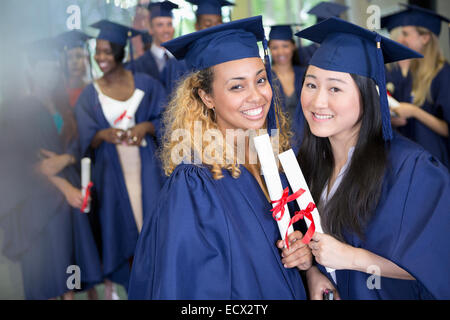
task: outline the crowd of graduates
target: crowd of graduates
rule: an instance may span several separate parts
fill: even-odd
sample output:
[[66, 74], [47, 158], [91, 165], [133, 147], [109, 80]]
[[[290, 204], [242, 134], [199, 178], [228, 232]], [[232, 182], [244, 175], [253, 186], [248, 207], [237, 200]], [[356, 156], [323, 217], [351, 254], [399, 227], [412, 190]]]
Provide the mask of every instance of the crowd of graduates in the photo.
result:
[[[321, 2], [308, 12], [317, 18], [316, 24], [295, 34], [292, 24], [273, 25], [266, 36], [261, 15], [222, 23], [222, 7], [235, 5], [223, 0], [188, 0], [196, 6], [195, 32], [174, 38], [173, 12], [179, 6], [169, 1], [149, 3], [149, 30], [140, 30], [105, 19], [90, 25], [98, 30], [93, 57], [103, 75], [93, 80], [87, 44], [93, 37], [77, 29], [31, 43], [26, 47], [28, 92], [2, 101], [0, 146], [2, 255], [20, 265], [25, 299], [74, 299], [76, 292], [86, 291], [89, 299], [117, 299], [116, 285], [122, 285], [131, 299], [323, 299], [325, 290], [334, 292], [334, 299], [450, 299], [450, 255], [447, 248], [450, 238], [450, 68], [438, 43], [442, 24], [449, 24], [448, 17], [414, 5], [402, 5], [397, 12], [381, 17], [381, 27], [389, 30], [391, 38], [340, 19], [351, 8], [332, 2]], [[181, 148], [203, 156], [206, 147], [195, 143], [195, 127], [199, 122], [204, 130], [215, 129], [224, 134], [230, 130], [278, 129], [280, 152], [293, 148], [321, 216], [324, 233], [315, 233], [311, 241], [303, 241], [307, 225], [300, 219], [289, 237], [291, 248], [285, 248], [271, 212], [272, 205], [258, 163], [219, 158], [194, 164], [189, 155], [177, 164], [172, 157]], [[91, 158], [91, 187], [87, 193], [81, 186], [81, 158]], [[68, 266], [79, 266], [81, 286], [68, 288]], [[366, 282], [374, 265], [378, 268], [382, 287], [373, 289]], [[142, 55], [134, 55], [132, 40], [141, 38], [145, 49]], [[193, 136], [182, 142], [172, 139], [176, 130], [186, 130]], [[298, 45], [297, 37], [312, 41], [310, 46]], [[97, 285], [104, 284], [104, 297], [98, 297]], [[283, 188], [289, 185], [280, 169]], [[245, 149], [249, 155], [252, 151], [247, 137]], [[264, 49], [264, 57], [260, 57], [259, 41]], [[298, 209], [294, 203], [289, 203], [292, 212]], [[89, 212], [83, 212], [89, 202]]]

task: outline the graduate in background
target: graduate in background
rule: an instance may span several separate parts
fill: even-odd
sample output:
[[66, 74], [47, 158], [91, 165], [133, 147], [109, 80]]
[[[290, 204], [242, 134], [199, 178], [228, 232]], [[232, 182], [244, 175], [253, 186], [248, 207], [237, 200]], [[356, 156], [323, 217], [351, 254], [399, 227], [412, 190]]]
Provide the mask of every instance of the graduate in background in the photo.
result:
[[402, 26], [402, 35], [399, 41], [406, 46], [423, 54], [424, 58], [412, 60], [409, 69], [409, 75], [396, 82], [394, 77], [392, 81], [395, 87], [394, 96], [402, 104], [393, 110], [397, 116], [392, 123], [397, 126], [399, 132], [421, 145], [444, 164], [450, 168], [450, 140], [449, 135], [450, 113], [450, 66], [440, 50], [438, 38], [441, 30], [442, 21], [449, 23], [449, 19], [429, 10], [406, 4], [406, 9], [398, 13], [385, 17], [385, 22], [393, 26]]
[[196, 15], [196, 19], [195, 28], [197, 31], [221, 24], [223, 23], [222, 16], [222, 7], [227, 6], [234, 6], [234, 4], [228, 1], [222, 0], [186, 0], [189, 2], [197, 6]]
[[[268, 45], [271, 53], [272, 63], [272, 69], [275, 75], [274, 82], [274, 86], [279, 90], [281, 103], [291, 122], [291, 127], [294, 133], [292, 144], [296, 146], [300, 144], [297, 132], [301, 133], [304, 126], [300, 126], [298, 121], [293, 121], [297, 112], [296, 108], [302, 109], [299, 105], [303, 77], [305, 69], [299, 65], [298, 51], [295, 45], [291, 25], [277, 25], [271, 27]], [[298, 147], [294, 148], [294, 152], [298, 151]]]
[[[316, 24], [321, 22], [331, 17], [340, 17], [344, 12], [348, 10], [348, 7], [337, 3], [324, 1], [319, 3], [308, 11], [308, 14], [315, 15], [317, 19], [316, 20]], [[298, 49], [301, 66], [305, 67], [305, 68], [309, 65], [309, 61], [319, 46], [317, 43], [313, 43], [305, 47], [300, 45]]]
[[[386, 86], [390, 95], [399, 101], [408, 101], [412, 98], [410, 97], [411, 87], [411, 83], [409, 70], [410, 64], [412, 60], [408, 59], [406, 60], [398, 61], [386, 65]], [[391, 19], [389, 15], [381, 18], [381, 28], [387, 29], [390, 34], [390, 38], [395, 41], [402, 43], [402, 27], [397, 25], [397, 19]], [[392, 126], [396, 126], [396, 121], [402, 121], [397, 117], [391, 118]]]
[[162, 43], [173, 39], [175, 30], [173, 26], [173, 15], [172, 10], [179, 6], [169, 1], [155, 3], [150, 3], [148, 7], [150, 14], [150, 27], [149, 32], [152, 37], [152, 44], [149, 51], [146, 52], [127, 67], [130, 68], [133, 63], [135, 72], [145, 73], [160, 81], [165, 88], [169, 96], [178, 81], [186, 72], [186, 64], [182, 61], [177, 61], [170, 52], [160, 45]]
[[[264, 30], [260, 16], [227, 23], [183, 36], [164, 44], [177, 58], [184, 58], [190, 69], [194, 71], [180, 85], [165, 114], [165, 135], [162, 155], [165, 172], [170, 176], [161, 193], [150, 219], [146, 220], [136, 251], [129, 291], [129, 299], [305, 299], [306, 295], [298, 269], [288, 265], [284, 266], [275, 243], [280, 237], [277, 225], [270, 213], [271, 206], [258, 164], [249, 163], [249, 138], [246, 143], [245, 159], [237, 159], [233, 140], [244, 130], [275, 129], [280, 124], [279, 144], [283, 150], [289, 148], [288, 134], [285, 130], [288, 123], [279, 106], [271, 104], [273, 95], [270, 82], [270, 63], [266, 67], [259, 55], [257, 42], [264, 40]], [[312, 261], [308, 247], [299, 240], [290, 248], [299, 256], [292, 262], [303, 270], [310, 267]], [[201, 125], [200, 139], [206, 138], [207, 129], [212, 129], [217, 138], [219, 151], [207, 154], [209, 145], [202, 145], [193, 138], [198, 125]], [[227, 129], [236, 129], [229, 149], [218, 136], [223, 137]], [[191, 136], [181, 141], [171, 135], [186, 130]], [[296, 230], [288, 239], [293, 242], [302, 238], [302, 234]], [[180, 148], [186, 152], [177, 159], [172, 157]], [[190, 164], [196, 157], [199, 164]]]
[[82, 155], [90, 156], [93, 162], [93, 196], [96, 201], [96, 211], [99, 215], [102, 237], [102, 251], [103, 273], [106, 279], [106, 296], [110, 299], [113, 294], [112, 281], [121, 284], [127, 289], [131, 260], [143, 220], [149, 213], [159, 193], [164, 179], [159, 162], [155, 155], [156, 149], [155, 137], [160, 134], [160, 113], [165, 104], [165, 92], [160, 83], [147, 75], [139, 73], [134, 74], [124, 68], [122, 63], [125, 53], [125, 47], [129, 38], [138, 35], [139, 31], [103, 19], [91, 26], [100, 30], [96, 45], [95, 59], [103, 73], [102, 77], [84, 89], [77, 103], [75, 110], [79, 131]]
[[320, 283], [325, 279], [321, 271], [329, 276], [323, 266], [334, 268], [338, 292], [342, 299], [450, 299], [450, 256], [446, 245], [449, 241], [450, 176], [446, 167], [423, 148], [398, 134], [392, 132], [386, 90], [383, 64], [404, 59], [419, 58], [419, 54], [387, 38], [337, 18], [331, 18], [321, 24], [313, 26], [296, 34], [302, 37], [322, 44], [312, 58], [306, 73], [300, 102], [308, 125], [298, 159], [314, 199], [318, 206], [325, 234], [315, 233], [309, 245], [319, 265], [307, 271], [308, 284], [316, 284], [311, 296], [319, 300], [326, 285]]
[[84, 87], [88, 84], [90, 75], [89, 54], [87, 47], [87, 41], [91, 38], [87, 35], [79, 30], [72, 30], [61, 34], [57, 37], [57, 41], [60, 43], [61, 51], [63, 52], [62, 59], [62, 64], [64, 72], [64, 77], [66, 89], [69, 98], [69, 102], [72, 107], [75, 107], [76, 102]]
[[[4, 128], [11, 140], [8, 148], [2, 151], [2, 189], [4, 198], [0, 207], [0, 224], [4, 231], [4, 255], [21, 263], [25, 295], [25, 299], [48, 299], [60, 296], [64, 299], [74, 299], [74, 292], [68, 286], [68, 266], [79, 266], [81, 286], [77, 289], [87, 289], [102, 281], [99, 255], [87, 215], [80, 212], [83, 200], [80, 188], [80, 175], [76, 168], [78, 157], [76, 146], [77, 137], [76, 124], [63, 84], [57, 42], [53, 37], [33, 43], [28, 49], [29, 65], [30, 95], [6, 102], [2, 117], [6, 118]], [[89, 298], [95, 298], [95, 292], [91, 292]]]

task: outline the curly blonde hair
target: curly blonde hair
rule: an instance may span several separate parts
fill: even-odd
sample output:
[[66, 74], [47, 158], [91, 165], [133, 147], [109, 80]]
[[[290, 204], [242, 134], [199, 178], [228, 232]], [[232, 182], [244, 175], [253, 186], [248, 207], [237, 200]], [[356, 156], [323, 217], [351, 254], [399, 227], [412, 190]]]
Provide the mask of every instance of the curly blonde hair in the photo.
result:
[[[212, 83], [214, 78], [213, 67], [205, 69], [191, 73], [181, 80], [169, 103], [167, 108], [163, 115], [163, 120], [165, 131], [162, 141], [162, 146], [160, 153], [165, 174], [169, 176], [181, 161], [173, 162], [173, 155], [182, 157], [179, 151], [188, 151], [188, 158], [184, 157], [183, 160], [189, 163], [196, 163], [194, 158], [199, 155], [202, 156], [208, 146], [203, 144], [203, 135], [207, 130], [211, 130], [223, 138], [215, 120], [215, 112], [207, 107], [203, 102], [199, 95], [199, 88], [208, 94], [212, 94]], [[225, 142], [222, 147], [225, 152], [219, 152], [213, 155], [212, 159], [200, 159], [201, 163], [209, 165], [214, 179], [220, 179], [223, 177], [222, 170], [225, 169], [229, 171], [234, 178], [238, 178], [241, 172], [237, 161], [233, 154], [233, 159], [231, 159], [225, 150], [229, 150]], [[276, 87], [273, 94], [277, 117], [277, 128], [279, 128], [279, 148], [282, 152], [289, 149], [290, 145], [289, 141], [292, 135], [290, 131], [289, 119], [280, 109], [280, 104], [278, 90]], [[195, 138], [195, 128], [194, 124], [197, 120], [201, 125], [202, 142]], [[173, 138], [179, 129], [183, 132], [189, 132], [188, 138], [184, 136], [182, 140]]]

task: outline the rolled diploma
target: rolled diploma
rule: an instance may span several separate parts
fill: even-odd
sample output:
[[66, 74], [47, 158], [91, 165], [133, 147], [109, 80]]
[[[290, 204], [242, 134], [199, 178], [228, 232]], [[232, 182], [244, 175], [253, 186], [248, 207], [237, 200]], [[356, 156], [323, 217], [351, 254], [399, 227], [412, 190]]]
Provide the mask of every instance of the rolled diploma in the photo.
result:
[[[312, 196], [300, 167], [294, 153], [292, 149], [291, 149], [278, 155], [280, 161], [283, 168], [285, 174], [293, 192], [297, 192], [300, 188], [306, 191], [301, 196], [296, 199], [300, 209], [303, 210], [307, 207], [310, 202], [314, 203]], [[320, 216], [317, 207], [312, 213], [315, 225], [315, 232], [323, 233], [323, 230], [321, 226]], [[335, 271], [334, 269], [326, 267], [327, 272], [331, 273]], [[311, 223], [308, 219], [304, 219], [309, 229]]]
[[[269, 194], [271, 200], [274, 201], [281, 199], [283, 193], [283, 189], [271, 143], [268, 134], [265, 134], [254, 138], [254, 142], [261, 165], [261, 167]], [[281, 220], [277, 222], [282, 240], [285, 240], [286, 230], [288, 229], [288, 235], [294, 231], [292, 226], [288, 228], [290, 220], [291, 219], [287, 205], [285, 205], [285, 212]], [[273, 207], [277, 206], [273, 203]]]
[[396, 99], [389, 95], [388, 96], [388, 103], [389, 107], [394, 108], [398, 107], [400, 104]]
[[[81, 160], [81, 179], [82, 195], [84, 199], [86, 192], [86, 190], [88, 185], [91, 180], [91, 159], [86, 157]], [[90, 199], [88, 199], [87, 205], [84, 211], [86, 213], [90, 211]]]

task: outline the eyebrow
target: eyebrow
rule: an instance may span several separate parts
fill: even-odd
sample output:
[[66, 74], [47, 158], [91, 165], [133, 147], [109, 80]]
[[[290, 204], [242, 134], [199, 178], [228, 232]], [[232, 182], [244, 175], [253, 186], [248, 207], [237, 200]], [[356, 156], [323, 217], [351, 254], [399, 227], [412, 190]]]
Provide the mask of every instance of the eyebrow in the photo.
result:
[[[332, 81], [336, 81], [340, 82], [344, 84], [347, 84], [347, 82], [341, 79], [335, 78], [328, 78], [325, 80]], [[310, 77], [309, 78], [317, 79], [317, 77], [313, 75], [309, 74], [308, 74], [304, 77], [306, 78]]]
[[[228, 82], [234, 80], [244, 80], [247, 78], [243, 77], [236, 77], [232, 78], [226, 81]], [[263, 69], [259, 70], [256, 74], [257, 77], [260, 73], [261, 73], [265, 71], [265, 69]]]

